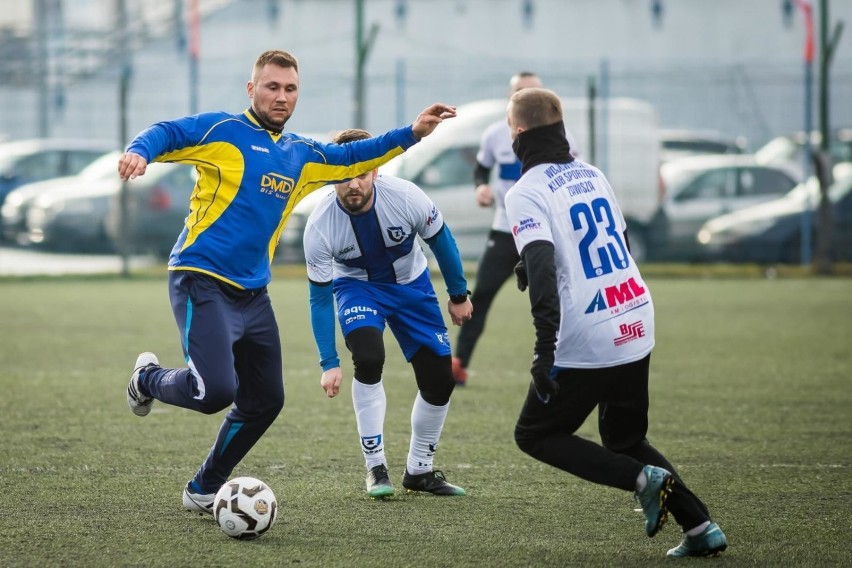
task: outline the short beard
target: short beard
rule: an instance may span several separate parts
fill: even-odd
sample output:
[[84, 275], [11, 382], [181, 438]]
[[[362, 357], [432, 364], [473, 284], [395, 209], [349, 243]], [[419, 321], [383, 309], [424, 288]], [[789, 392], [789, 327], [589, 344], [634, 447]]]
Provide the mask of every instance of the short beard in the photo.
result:
[[264, 114], [260, 112], [256, 109], [254, 109], [255, 114], [263, 127], [268, 130], [274, 132], [281, 133], [283, 130], [286, 123], [289, 118], [289, 116], [282, 121], [280, 126], [276, 125], [270, 121], [268, 115]]

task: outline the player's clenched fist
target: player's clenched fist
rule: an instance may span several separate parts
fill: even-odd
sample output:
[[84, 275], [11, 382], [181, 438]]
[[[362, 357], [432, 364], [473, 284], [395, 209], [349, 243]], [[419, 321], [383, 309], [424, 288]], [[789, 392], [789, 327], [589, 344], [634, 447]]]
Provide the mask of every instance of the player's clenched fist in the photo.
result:
[[340, 367], [336, 367], [323, 372], [321, 380], [321, 385], [328, 397], [332, 398], [338, 394], [341, 382], [342, 382], [342, 371]]
[[147, 167], [147, 160], [143, 157], [137, 154], [130, 152], [124, 154], [119, 158], [118, 167], [118, 172], [121, 179], [126, 181], [127, 180], [136, 178], [138, 176], [144, 175]]

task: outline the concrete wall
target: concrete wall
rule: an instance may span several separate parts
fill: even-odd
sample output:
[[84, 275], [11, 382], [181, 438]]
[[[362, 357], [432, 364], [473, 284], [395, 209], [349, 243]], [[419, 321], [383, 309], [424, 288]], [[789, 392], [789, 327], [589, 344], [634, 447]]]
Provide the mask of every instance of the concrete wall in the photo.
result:
[[[732, 136], [746, 136], [753, 147], [772, 137], [801, 127], [803, 111], [803, 23], [798, 13], [786, 23], [781, 0], [662, 0], [662, 19], [653, 19], [650, 0], [407, 0], [366, 0], [365, 24], [378, 24], [379, 32], [368, 63], [366, 127], [377, 132], [410, 121], [422, 107], [435, 100], [457, 103], [505, 95], [509, 75], [524, 68], [538, 72], [549, 86], [567, 97], [585, 94], [591, 77], [611, 95], [643, 98], [656, 105], [663, 127], [713, 129]], [[240, 110], [248, 104], [244, 89], [255, 57], [268, 47], [289, 50], [300, 58], [301, 94], [298, 109], [288, 129], [323, 132], [353, 125], [354, 30], [355, 0], [236, 0], [210, 8], [203, 22], [198, 102], [200, 110]], [[179, 51], [174, 36], [150, 41], [135, 53], [129, 120], [132, 133], [157, 120], [188, 114], [190, 95], [188, 55]], [[118, 66], [113, 64], [91, 79], [65, 86], [63, 100], [49, 109], [51, 134], [118, 139]], [[34, 88], [0, 84], [0, 132], [19, 139], [37, 134], [39, 100]], [[832, 125], [852, 124], [852, 37], [843, 37], [832, 68]], [[65, 9], [69, 23], [96, 4], [103, 13], [112, 3], [108, 0], [66, 0]], [[852, 21], [852, 0], [832, 0], [830, 19]], [[145, 2], [128, 0], [132, 10], [145, 10]], [[277, 5], [277, 19], [269, 10]], [[399, 5], [407, 7], [400, 18]], [[609, 70], [601, 85], [603, 69]]]

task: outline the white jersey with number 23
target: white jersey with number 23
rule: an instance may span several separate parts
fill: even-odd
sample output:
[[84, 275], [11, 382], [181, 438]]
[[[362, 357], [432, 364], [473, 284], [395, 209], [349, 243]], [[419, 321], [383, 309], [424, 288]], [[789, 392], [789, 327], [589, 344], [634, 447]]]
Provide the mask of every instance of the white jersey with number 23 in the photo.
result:
[[506, 195], [506, 206], [510, 225], [519, 254], [529, 243], [546, 240], [554, 245], [557, 286], [560, 299], [560, 321], [555, 356], [555, 366], [571, 368], [603, 368], [636, 361], [648, 354], [654, 346], [654, 311], [650, 292], [628, 250], [624, 238], [625, 222], [611, 186], [600, 170], [589, 164], [576, 160], [569, 163], [536, 165], [525, 173]]

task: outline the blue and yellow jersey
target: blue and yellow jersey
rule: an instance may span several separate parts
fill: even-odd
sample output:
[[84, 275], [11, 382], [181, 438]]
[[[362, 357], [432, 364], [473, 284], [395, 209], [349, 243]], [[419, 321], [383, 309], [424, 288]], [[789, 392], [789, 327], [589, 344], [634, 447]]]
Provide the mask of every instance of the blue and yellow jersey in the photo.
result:
[[211, 112], [154, 124], [139, 134], [128, 146], [127, 151], [139, 154], [150, 162], [174, 162], [194, 165], [199, 178], [192, 193], [185, 225], [170, 256], [169, 270], [190, 270], [205, 273], [241, 288], [258, 288], [266, 285], [271, 279], [270, 265], [281, 231], [295, 205], [308, 193], [327, 184], [351, 178], [387, 162], [416, 142], [411, 126], [394, 130], [377, 137], [344, 144], [325, 144], [287, 132], [279, 134], [267, 131], [248, 110], [241, 114]]

